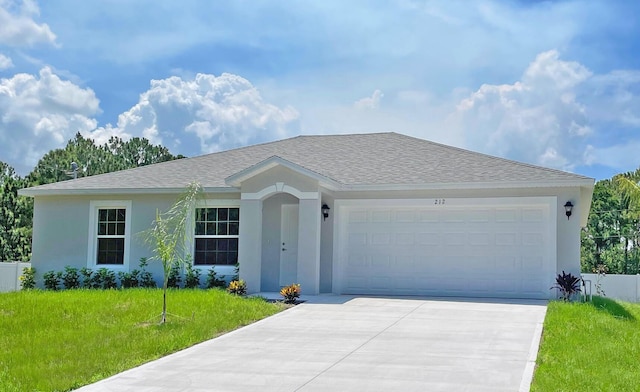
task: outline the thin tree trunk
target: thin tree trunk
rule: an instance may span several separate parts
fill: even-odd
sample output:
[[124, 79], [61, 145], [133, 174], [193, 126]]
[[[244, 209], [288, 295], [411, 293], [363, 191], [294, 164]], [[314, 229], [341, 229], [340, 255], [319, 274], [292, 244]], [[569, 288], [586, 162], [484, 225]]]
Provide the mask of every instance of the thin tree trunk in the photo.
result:
[[167, 289], [167, 282], [165, 279], [163, 286], [163, 307], [161, 319], [161, 324], [164, 324], [166, 321], [166, 309], [167, 303], [166, 299]]

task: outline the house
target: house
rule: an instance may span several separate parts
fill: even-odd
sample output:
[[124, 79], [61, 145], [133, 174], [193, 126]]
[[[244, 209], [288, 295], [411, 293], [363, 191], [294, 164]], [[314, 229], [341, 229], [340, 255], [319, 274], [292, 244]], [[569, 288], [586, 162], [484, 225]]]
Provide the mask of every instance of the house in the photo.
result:
[[[221, 275], [232, 275], [235, 262], [239, 261], [241, 278], [247, 282], [249, 292], [277, 291], [281, 286], [299, 282], [305, 294], [328, 293], [386, 295], [426, 295], [523, 298], [547, 298], [555, 294], [550, 289], [558, 272], [580, 273], [580, 229], [586, 225], [595, 179], [551, 169], [507, 160], [394, 133], [303, 136], [117, 172], [23, 189], [20, 194], [35, 198], [32, 265], [39, 271], [61, 270], [66, 266], [130, 270], [136, 267], [138, 258], [152, 255], [135, 233], [148, 229], [158, 209], [167, 210], [189, 182], [198, 181], [205, 189], [189, 233], [195, 268], [214, 268]], [[159, 265], [153, 272], [160, 275]]]

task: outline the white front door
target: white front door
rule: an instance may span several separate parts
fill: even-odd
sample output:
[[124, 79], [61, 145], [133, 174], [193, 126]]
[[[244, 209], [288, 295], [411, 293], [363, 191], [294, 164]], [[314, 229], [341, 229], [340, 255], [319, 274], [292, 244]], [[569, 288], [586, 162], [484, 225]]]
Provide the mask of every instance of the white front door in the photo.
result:
[[283, 204], [281, 212], [281, 226], [280, 257], [280, 267], [279, 282], [280, 286], [286, 286], [297, 282], [297, 266], [298, 244], [298, 204]]

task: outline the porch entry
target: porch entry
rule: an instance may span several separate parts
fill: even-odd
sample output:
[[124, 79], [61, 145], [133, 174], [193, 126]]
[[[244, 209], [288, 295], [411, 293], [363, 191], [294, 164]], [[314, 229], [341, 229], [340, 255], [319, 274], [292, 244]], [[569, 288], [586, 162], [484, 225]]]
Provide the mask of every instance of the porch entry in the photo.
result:
[[298, 204], [283, 204], [281, 210], [281, 224], [280, 247], [280, 263], [279, 286], [286, 286], [297, 282], [297, 269], [298, 247], [298, 230], [299, 208]]

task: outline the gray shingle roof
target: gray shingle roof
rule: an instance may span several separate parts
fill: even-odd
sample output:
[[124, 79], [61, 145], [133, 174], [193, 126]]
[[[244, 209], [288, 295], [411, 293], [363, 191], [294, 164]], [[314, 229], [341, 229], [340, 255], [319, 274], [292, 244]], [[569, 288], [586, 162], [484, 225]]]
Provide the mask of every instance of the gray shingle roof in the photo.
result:
[[198, 181], [205, 188], [230, 188], [224, 181], [228, 177], [275, 155], [350, 188], [387, 185], [396, 186], [422, 186], [430, 184], [467, 184], [547, 182], [551, 184], [574, 183], [593, 184], [593, 179], [579, 175], [490, 156], [395, 133], [301, 136], [273, 142], [111, 173], [55, 183], [30, 188], [24, 193], [29, 195], [85, 191], [90, 192], [104, 190], [112, 194], [115, 189], [126, 191], [159, 191], [183, 188], [192, 181]]

